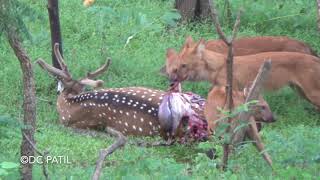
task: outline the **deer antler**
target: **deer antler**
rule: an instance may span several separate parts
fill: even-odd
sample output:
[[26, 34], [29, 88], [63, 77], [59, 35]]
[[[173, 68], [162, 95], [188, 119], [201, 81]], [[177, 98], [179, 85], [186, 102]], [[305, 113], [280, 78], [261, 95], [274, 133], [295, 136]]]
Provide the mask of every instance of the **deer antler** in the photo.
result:
[[72, 79], [70, 75], [71, 74], [66, 74], [65, 71], [61, 70], [51, 66], [52, 65], [47, 64], [43, 59], [39, 59], [35, 62], [38, 64], [39, 64], [41, 68], [47, 71], [51, 74], [58, 77], [59, 78], [67, 80], [71, 80]]
[[107, 70], [111, 62], [111, 59], [109, 58], [105, 61], [107, 62], [95, 71], [93, 72], [88, 72], [86, 77], [84, 79], [80, 80], [80, 83], [85, 85], [90, 86], [94, 88], [101, 87], [103, 85], [103, 81], [101, 80], [93, 80], [93, 78], [94, 78], [101, 74]]
[[59, 49], [59, 43], [55, 43], [54, 46], [54, 53], [60, 66], [62, 70], [63, 71], [69, 76], [71, 76], [68, 70], [67, 65], [66, 65], [62, 56]]
[[111, 62], [111, 59], [109, 58], [105, 61], [107, 62], [95, 71], [93, 72], [88, 72], [87, 74], [87, 78], [89, 79], [93, 79], [97, 77], [99, 75], [105, 72], [108, 68]]

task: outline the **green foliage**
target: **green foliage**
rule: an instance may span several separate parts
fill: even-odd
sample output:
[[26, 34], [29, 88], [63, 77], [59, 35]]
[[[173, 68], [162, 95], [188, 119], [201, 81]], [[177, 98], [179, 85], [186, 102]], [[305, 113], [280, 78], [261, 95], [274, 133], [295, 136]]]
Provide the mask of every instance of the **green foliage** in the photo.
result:
[[[107, 56], [112, 57], [113, 62], [108, 73], [102, 76], [106, 87], [146, 86], [166, 90], [168, 81], [158, 73], [165, 60], [165, 50], [169, 47], [180, 48], [184, 41], [186, 35], [191, 35], [196, 39], [203, 37], [207, 39], [217, 38], [212, 24], [208, 22], [175, 25], [179, 16], [171, 11], [173, 1], [135, 0], [99, 0], [91, 7], [85, 8], [80, 0], [59, 1], [64, 53], [69, 69], [75, 77], [82, 77], [89, 70], [95, 69], [102, 64]], [[317, 141], [319, 137], [320, 115], [310, 104], [287, 87], [280, 91], [266, 94], [266, 99], [277, 116], [277, 122], [264, 127], [261, 133], [267, 149], [273, 158], [275, 173], [269, 168], [253, 146], [249, 144], [243, 146], [231, 156], [229, 171], [222, 172], [216, 168], [219, 164], [222, 156], [221, 142], [215, 137], [208, 142], [189, 145], [176, 145], [169, 147], [142, 148], [129, 143], [106, 159], [102, 179], [173, 179], [317, 179], [320, 175], [319, 153], [320, 145]], [[114, 140], [110, 137], [93, 137], [77, 134], [59, 124], [55, 105], [56, 95], [53, 85], [55, 81], [35, 65], [37, 100], [37, 122], [36, 141], [39, 149], [49, 149], [50, 155], [63, 155], [69, 157], [71, 164], [49, 164], [50, 179], [89, 179], [93, 172], [99, 149], [108, 147]], [[316, 17], [314, 2], [299, 0], [291, 1], [287, 0], [275, 1], [236, 0], [231, 2], [233, 11], [243, 5], [245, 11], [242, 18], [239, 36], [272, 35], [285, 35], [305, 41], [317, 50], [320, 50], [320, 40], [315, 38], [317, 34], [315, 21]], [[6, 114], [6, 122], [20, 121], [22, 117], [22, 85], [19, 64], [5, 40], [0, 36], [0, 98], [0, 114]], [[25, 40], [24, 45], [33, 60], [41, 57], [49, 62], [51, 58], [49, 26], [47, 19], [46, 1], [18, 0], [31, 7], [36, 17], [23, 19], [33, 41]], [[13, 126], [0, 123], [1, 138], [0, 143], [0, 162], [10, 162], [19, 163], [20, 136], [18, 124]], [[211, 86], [207, 83], [188, 82], [183, 84], [183, 89], [201, 94], [205, 97]], [[203, 153], [212, 148], [216, 149], [217, 159], [212, 160]], [[17, 169], [10, 169], [6, 179], [17, 179], [19, 173]], [[41, 165], [35, 164], [34, 177], [42, 178]], [[128, 142], [135, 142], [143, 139], [130, 137]], [[223, 1], [219, 0], [218, 3], [220, 14]], [[8, 134], [17, 128], [17, 135]], [[230, 28], [224, 28], [225, 32], [230, 33]], [[142, 138], [146, 141], [154, 141], [154, 138], [148, 139]]]
[[0, 178], [9, 175], [10, 170], [13, 169], [17, 168], [19, 165], [19, 164], [11, 162], [9, 162], [3, 161], [5, 162], [1, 162], [0, 165]]

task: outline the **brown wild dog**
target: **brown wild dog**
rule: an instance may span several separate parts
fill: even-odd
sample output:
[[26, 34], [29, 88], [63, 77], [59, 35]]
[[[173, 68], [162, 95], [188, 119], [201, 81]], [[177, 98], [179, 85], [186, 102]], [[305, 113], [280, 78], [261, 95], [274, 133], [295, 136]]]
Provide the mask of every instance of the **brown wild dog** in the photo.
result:
[[[301, 41], [290, 38], [283, 36], [258, 36], [256, 37], [245, 37], [234, 40], [233, 45], [234, 51], [233, 49], [234, 56], [238, 56], [251, 55], [259, 53], [268, 52], [298, 52], [311, 55], [318, 56], [316, 52], [307, 44]], [[227, 55], [228, 51], [228, 46], [221, 40], [208, 40], [205, 46], [206, 49], [209, 50], [226, 55]], [[181, 51], [181, 52], [187, 49], [185, 48], [190, 48], [196, 44], [193, 40], [191, 36], [188, 36], [185, 41], [185, 43]], [[165, 74], [165, 67], [162, 67], [160, 71], [163, 74]]]
[[[234, 52], [234, 56], [242, 56], [249, 55], [266, 52], [298, 52], [312, 55], [317, 56], [314, 50], [307, 44], [303, 42], [283, 36], [258, 36], [256, 37], [246, 37], [240, 38], [235, 40], [233, 44]], [[206, 49], [219, 53], [224, 54], [228, 54], [228, 46], [221, 40], [209, 40], [206, 44]]]
[[[205, 117], [208, 122], [208, 127], [209, 133], [210, 133], [214, 132], [218, 123], [218, 120], [226, 116], [222, 114], [219, 110], [220, 107], [222, 110], [225, 105], [226, 94], [225, 87], [214, 87], [209, 93], [207, 99], [204, 112], [205, 113]], [[255, 120], [257, 123], [258, 129], [262, 128], [260, 123], [263, 122], [268, 123], [275, 122], [275, 119], [271, 110], [267, 102], [264, 100], [262, 96], [260, 96], [258, 102], [254, 105], [252, 115]], [[233, 91], [233, 103], [235, 107], [236, 107], [244, 103], [245, 101], [246, 94], [244, 92], [238, 91]]]
[[[320, 110], [320, 83], [319, 79], [320, 75], [320, 62], [319, 58], [307, 54], [292, 52], [268, 52], [245, 56], [234, 56], [234, 81], [233, 79], [234, 87], [241, 90], [248, 84], [252, 82], [256, 76], [260, 67], [265, 60], [270, 59], [272, 60], [272, 67], [269, 78], [264, 85], [264, 88], [268, 90], [276, 90], [288, 85], [295, 86], [302, 95]], [[201, 39], [197, 44], [189, 48], [184, 48], [179, 54], [172, 49], [167, 49], [166, 60], [166, 72], [172, 81], [181, 81], [185, 80], [196, 81], [210, 81], [213, 85], [224, 86], [226, 82], [226, 56], [209, 50], [205, 49], [205, 42]]]

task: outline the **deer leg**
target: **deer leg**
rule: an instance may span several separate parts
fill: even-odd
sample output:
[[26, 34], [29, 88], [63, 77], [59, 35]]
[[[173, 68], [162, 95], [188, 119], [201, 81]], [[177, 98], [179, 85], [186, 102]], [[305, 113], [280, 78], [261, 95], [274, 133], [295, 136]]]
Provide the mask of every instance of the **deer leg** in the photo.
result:
[[113, 136], [117, 137], [117, 140], [110, 146], [106, 149], [101, 149], [99, 155], [99, 157], [97, 161], [94, 173], [92, 177], [92, 180], [99, 180], [103, 163], [106, 157], [107, 156], [111, 154], [116, 150], [121, 147], [125, 145], [126, 141], [127, 141], [125, 136], [120, 132], [116, 130], [109, 127], [105, 127], [107, 128], [105, 129], [107, 133], [112, 135]]

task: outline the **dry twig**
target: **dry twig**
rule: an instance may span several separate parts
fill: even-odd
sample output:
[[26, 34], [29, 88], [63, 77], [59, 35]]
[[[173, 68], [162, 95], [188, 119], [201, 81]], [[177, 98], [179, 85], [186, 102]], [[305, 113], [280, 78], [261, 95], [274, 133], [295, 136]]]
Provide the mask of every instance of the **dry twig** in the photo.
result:
[[[262, 154], [264, 158], [271, 167], [272, 165], [272, 161], [270, 155], [264, 150], [264, 146], [258, 132], [255, 120], [249, 116], [251, 116], [250, 112], [241, 112], [239, 116], [240, 122], [249, 120], [250, 127], [241, 129], [236, 133], [232, 139], [232, 144], [237, 144], [243, 140], [246, 132], [247, 132], [249, 136], [253, 139], [253, 142], [257, 148]], [[264, 62], [264, 63], [260, 68], [258, 73], [249, 91], [249, 93], [246, 99], [245, 103], [247, 103], [253, 100], [258, 100], [260, 93], [264, 83], [266, 81], [271, 69], [271, 60], [268, 60]]]
[[111, 128], [107, 127], [105, 131], [113, 136], [117, 137], [116, 143], [115, 141], [109, 148], [105, 149], [101, 149], [100, 151], [98, 160], [97, 160], [95, 169], [94, 173], [92, 177], [92, 180], [98, 180], [100, 176], [102, 168], [103, 163], [106, 157], [111, 154], [116, 150], [121, 147], [125, 145], [126, 141], [126, 137], [120, 132]]

